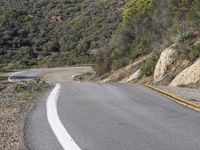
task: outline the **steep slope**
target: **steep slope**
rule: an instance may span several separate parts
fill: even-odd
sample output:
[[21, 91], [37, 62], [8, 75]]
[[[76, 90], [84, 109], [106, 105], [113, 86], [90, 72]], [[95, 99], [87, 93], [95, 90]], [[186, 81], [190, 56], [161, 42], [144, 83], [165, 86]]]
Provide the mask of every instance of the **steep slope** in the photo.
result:
[[[102, 82], [111, 82], [115, 81], [126, 82], [138, 81], [144, 83], [146, 82], [160, 84], [169, 85], [172, 80], [181, 72], [195, 62], [200, 56], [200, 2], [197, 0], [172, 0], [168, 1], [160, 0], [128, 0], [124, 8], [123, 15], [123, 20], [120, 24], [117, 30], [113, 36], [110, 42], [104, 50], [99, 51], [97, 58], [97, 67], [96, 65], [97, 75], [100, 76], [106, 72], [107, 76], [101, 76]], [[193, 77], [198, 82], [200, 78], [198, 74], [194, 73]], [[191, 71], [186, 73], [190, 75], [192, 69], [186, 69]], [[154, 54], [149, 57], [148, 56], [154, 52]], [[193, 80], [191, 76], [190, 83]], [[136, 62], [142, 62], [139, 64]], [[178, 76], [183, 76], [182, 74]], [[174, 81], [180, 80], [178, 79]]]

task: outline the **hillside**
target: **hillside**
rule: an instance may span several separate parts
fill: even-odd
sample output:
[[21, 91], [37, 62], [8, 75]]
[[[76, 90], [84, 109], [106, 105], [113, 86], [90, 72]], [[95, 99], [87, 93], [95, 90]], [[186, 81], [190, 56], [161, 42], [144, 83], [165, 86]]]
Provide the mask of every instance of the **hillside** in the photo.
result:
[[101, 78], [101, 82], [135, 82], [150, 83], [177, 86], [199, 86], [200, 80], [200, 68], [199, 64], [200, 50], [200, 2], [197, 0], [172, 0], [168, 1], [160, 0], [128, 0], [124, 8], [123, 15], [123, 19], [117, 30], [113, 35], [111, 40], [104, 50], [99, 51], [97, 58], [97, 64], [96, 69], [97, 73]]
[[55, 67], [69, 65], [95, 63], [96, 76], [105, 81], [131, 81], [136, 78], [140, 78], [139, 82], [149, 82], [167, 85], [174, 81], [178, 81], [184, 76], [180, 74], [178, 79], [175, 79], [176, 76], [197, 61], [200, 56], [200, 2], [197, 0], [139, 0], [76, 0], [39, 0], [35, 1], [31, 0], [27, 1], [21, 0], [15, 1], [10, 0], [6, 1], [0, 1], [0, 60], [1, 68], [7, 69], [37, 67]]
[[93, 57], [90, 54], [90, 50], [99, 48], [108, 43], [112, 34], [116, 29], [122, 17], [122, 9], [126, 0], [105, 0], [101, 1], [97, 0], [30, 0], [19, 0], [15, 1], [11, 0], [4, 1], [0, 0], [0, 62], [1, 66], [7, 69], [18, 68], [26, 68], [36, 66], [43, 66], [50, 67], [86, 63], [90, 63], [94, 61]]

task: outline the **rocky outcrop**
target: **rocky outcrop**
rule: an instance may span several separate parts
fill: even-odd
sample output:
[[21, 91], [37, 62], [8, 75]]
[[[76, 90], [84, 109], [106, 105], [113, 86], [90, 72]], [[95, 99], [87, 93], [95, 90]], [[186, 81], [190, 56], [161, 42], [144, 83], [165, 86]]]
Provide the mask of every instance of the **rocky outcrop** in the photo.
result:
[[51, 17], [53, 21], [59, 22], [63, 20], [62, 16], [53, 16]]
[[124, 83], [125, 83], [137, 81], [141, 78], [142, 74], [141, 75], [141, 71], [139, 68], [136, 72], [124, 79], [119, 82]]
[[186, 55], [182, 53], [182, 54], [178, 52], [176, 45], [177, 44], [175, 44], [163, 51], [158, 62], [157, 63], [154, 73], [154, 83], [159, 84], [165, 85], [169, 85], [174, 78], [187, 67], [189, 66], [191, 62]]
[[176, 77], [171, 83], [170, 86], [188, 85], [199, 84], [200, 82], [200, 57], [195, 63], [184, 70], [179, 74]]
[[167, 48], [167, 49], [163, 51], [157, 64], [154, 72], [154, 82], [157, 83], [164, 79], [166, 74], [168, 71], [168, 70], [173, 64], [177, 59], [178, 58], [178, 54], [177, 50], [173, 48], [173, 46], [169, 48]]
[[139, 64], [133, 64], [131, 65], [127, 67], [127, 66], [123, 68], [113, 72], [106, 78], [100, 81], [102, 83], [114, 82], [118, 82], [122, 80], [128, 76], [129, 76], [135, 73], [139, 67]]

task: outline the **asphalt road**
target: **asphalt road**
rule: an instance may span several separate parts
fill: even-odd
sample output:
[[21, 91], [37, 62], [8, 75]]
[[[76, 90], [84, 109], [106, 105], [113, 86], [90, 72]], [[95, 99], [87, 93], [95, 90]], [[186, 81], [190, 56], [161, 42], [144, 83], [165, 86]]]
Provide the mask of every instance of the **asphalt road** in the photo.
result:
[[[84, 83], [75, 83], [71, 81], [71, 78], [64, 82], [60, 82], [61, 86], [61, 90], [58, 98], [57, 107], [58, 114], [61, 121], [67, 131], [82, 150], [200, 150], [200, 114], [193, 110], [180, 105], [161, 95], [143, 86], [130, 84], [120, 84], [116, 83], [110, 84]], [[36, 104], [34, 109], [30, 114], [27, 120], [25, 128], [25, 142], [29, 150], [62, 150], [62, 148], [50, 127], [47, 119], [46, 110], [46, 101], [50, 91]], [[76, 70], [72, 73], [76, 73]]]

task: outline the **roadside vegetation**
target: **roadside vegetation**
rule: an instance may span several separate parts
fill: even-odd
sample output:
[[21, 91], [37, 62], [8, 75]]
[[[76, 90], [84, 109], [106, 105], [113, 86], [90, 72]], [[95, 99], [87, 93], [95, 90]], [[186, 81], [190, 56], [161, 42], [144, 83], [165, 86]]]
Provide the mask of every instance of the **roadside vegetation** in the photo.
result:
[[[169, 46], [177, 41], [180, 48], [180, 52], [188, 55], [193, 60], [199, 57], [200, 49], [199, 50], [200, 45], [199, 44], [191, 46], [192, 42], [195, 33], [199, 32], [200, 22], [200, 2], [197, 0], [171, 0], [167, 1], [163, 0], [128, 0], [124, 7], [122, 21], [113, 35], [109, 43], [97, 56], [96, 63], [96, 67], [97, 75], [101, 76], [102, 75], [108, 72], [116, 70], [124, 66], [133, 62], [141, 57], [154, 51], [157, 49], [163, 49]], [[148, 76], [152, 74], [156, 63], [157, 58], [152, 58], [143, 64], [141, 68], [143, 75]]]
[[74, 76], [73, 80], [75, 81], [86, 82], [94, 81], [96, 76], [95, 77], [95, 73], [93, 72], [87, 72], [87, 73]]
[[196, 35], [195, 35], [196, 33], [190, 29], [186, 27], [180, 27], [182, 28], [178, 29], [177, 34], [177, 47], [180, 53], [183, 53], [188, 56], [189, 59], [193, 60], [199, 57], [200, 57], [200, 42], [196, 43], [193, 43], [193, 37], [194, 39]]
[[159, 60], [161, 52], [163, 51], [160, 50], [158, 50], [154, 52], [153, 56], [145, 61], [141, 66], [141, 68], [140, 66], [142, 76], [147, 76], [145, 77], [153, 75], [158, 59]]
[[4, 84], [8, 83], [8, 77], [10, 73], [9, 71], [3, 70], [0, 69], [0, 84]]
[[49, 87], [49, 85], [44, 82], [45, 81], [38, 79], [34, 79], [36, 80], [31, 81], [16, 83], [1, 83], [0, 81], [0, 134], [1, 138], [0, 139], [0, 149], [9, 150], [15, 149], [16, 150], [25, 149], [24, 145], [23, 144], [23, 128], [25, 119], [27, 115], [30, 111], [34, 103], [42, 92], [45, 92]]

